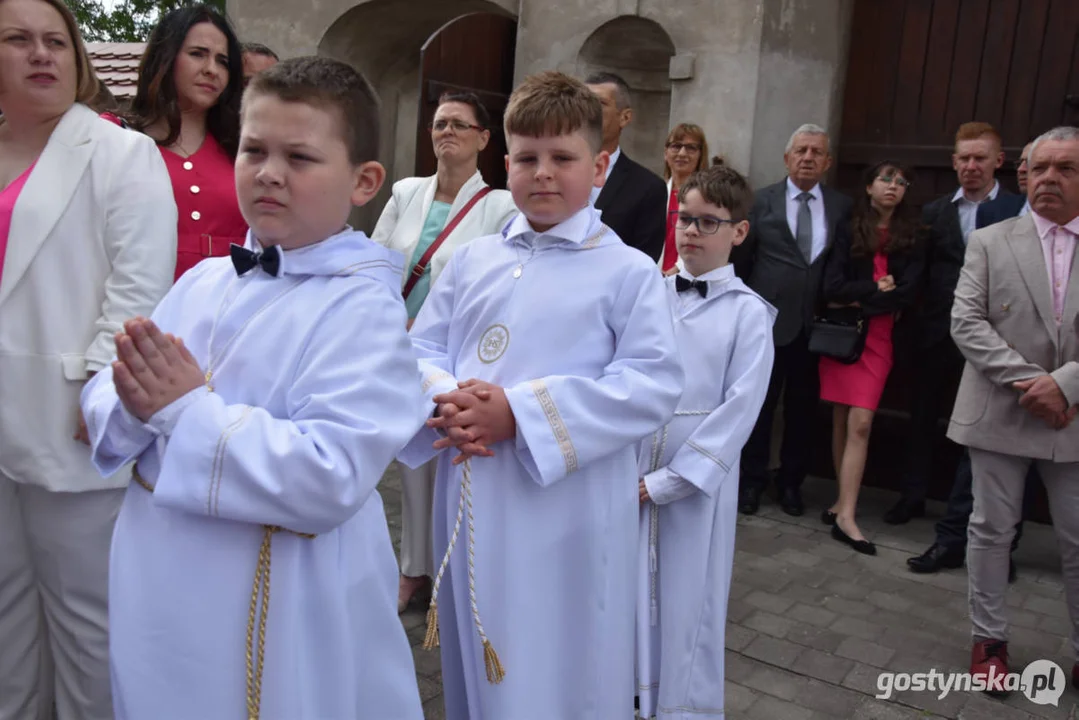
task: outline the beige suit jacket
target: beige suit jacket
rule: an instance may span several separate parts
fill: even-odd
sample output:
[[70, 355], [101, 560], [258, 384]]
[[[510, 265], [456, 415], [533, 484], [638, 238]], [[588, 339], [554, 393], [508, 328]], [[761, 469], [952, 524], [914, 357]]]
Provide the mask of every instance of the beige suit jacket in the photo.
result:
[[976, 231], [970, 237], [952, 311], [951, 334], [966, 362], [947, 437], [960, 444], [1011, 455], [1064, 462], [1079, 462], [1079, 421], [1057, 432], [1019, 406], [1020, 393], [1012, 388], [1012, 383], [1050, 373], [1071, 405], [1079, 403], [1079, 340], [1075, 326], [1079, 315], [1079, 252], [1074, 258], [1060, 326], [1054, 318], [1049, 276], [1035, 223], [1030, 215], [1009, 220]]

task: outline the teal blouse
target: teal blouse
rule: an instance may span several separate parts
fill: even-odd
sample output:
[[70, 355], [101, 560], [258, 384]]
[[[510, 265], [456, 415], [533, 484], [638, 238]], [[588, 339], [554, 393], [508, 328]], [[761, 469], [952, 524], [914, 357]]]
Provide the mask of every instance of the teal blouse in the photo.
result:
[[[410, 259], [408, 267], [410, 273], [442, 231], [446, 224], [451, 206], [448, 202], [433, 201], [421, 231], [419, 240]], [[406, 305], [409, 319], [415, 319], [430, 290], [431, 280], [431, 268], [429, 262], [422, 276], [415, 285], [406, 301]]]

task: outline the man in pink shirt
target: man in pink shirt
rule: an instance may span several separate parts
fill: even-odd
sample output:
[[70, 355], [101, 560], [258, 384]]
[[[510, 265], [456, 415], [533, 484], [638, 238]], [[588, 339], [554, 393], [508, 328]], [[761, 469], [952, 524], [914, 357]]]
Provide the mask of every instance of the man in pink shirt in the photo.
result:
[[[969, 448], [973, 473], [974, 509], [970, 519], [968, 550], [969, 592], [973, 633], [971, 673], [989, 681], [988, 693], [1001, 696], [1008, 691], [996, 680], [1008, 673], [1008, 624], [1005, 609], [1010, 544], [1022, 512], [1025, 475], [1034, 462], [1046, 488], [1062, 558], [1065, 593], [1072, 622], [1072, 649], [1079, 658], [1079, 423], [1073, 422], [1079, 405], [1079, 273], [1070, 273], [1079, 233], [1079, 128], [1059, 127], [1035, 140], [1029, 159], [1028, 197], [1031, 213], [975, 231], [970, 237], [952, 311], [951, 334], [966, 362], [947, 437]], [[1079, 686], [1079, 665], [1072, 667], [1072, 684]]]

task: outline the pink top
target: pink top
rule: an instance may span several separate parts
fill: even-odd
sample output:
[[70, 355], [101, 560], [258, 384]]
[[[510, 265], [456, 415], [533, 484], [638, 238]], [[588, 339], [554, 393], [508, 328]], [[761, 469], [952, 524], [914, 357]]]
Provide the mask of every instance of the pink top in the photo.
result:
[[8, 237], [13, 213], [16, 202], [36, 163], [36, 160], [23, 173], [4, 189], [0, 191], [0, 277], [2, 277], [2, 269], [8, 243]]
[[1062, 324], [1062, 317], [1076, 244], [1079, 239], [1079, 217], [1074, 218], [1066, 226], [1059, 226], [1035, 212], [1031, 212], [1041, 242], [1050, 282], [1055, 319], [1058, 326]]

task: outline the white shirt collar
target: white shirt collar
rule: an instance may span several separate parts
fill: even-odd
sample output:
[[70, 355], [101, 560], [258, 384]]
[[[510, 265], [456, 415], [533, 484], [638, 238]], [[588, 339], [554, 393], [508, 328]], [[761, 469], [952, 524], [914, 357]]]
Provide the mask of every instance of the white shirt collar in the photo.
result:
[[537, 233], [532, 227], [530, 222], [523, 212], [516, 215], [505, 231], [506, 240], [512, 240], [519, 237], [527, 242], [539, 237], [550, 237], [571, 242], [575, 244], [581, 244], [591, 236], [601, 226], [600, 213], [590, 203], [559, 224], [542, 233]]
[[[803, 191], [794, 184], [788, 175], [787, 182], [787, 187], [788, 197], [793, 200], [797, 198]], [[811, 188], [808, 192], [815, 200], [821, 200], [822, 194], [820, 184], [818, 183]]]
[[679, 268], [678, 275], [684, 278], [692, 281], [719, 282], [725, 282], [731, 279], [735, 276], [734, 266], [729, 263], [712, 270], [698, 277], [694, 277], [690, 272], [682, 267]]
[[[989, 193], [981, 202], [985, 202], [996, 199], [1000, 188], [998, 181], [994, 180], [994, 184]], [[951, 199], [953, 203], [963, 200], [965, 202], [971, 203], [973, 202], [966, 199], [962, 186], [961, 185]]]
[[620, 157], [621, 153], [620, 145], [610, 154], [610, 160], [606, 172], [605, 176], [608, 180], [614, 167]]

